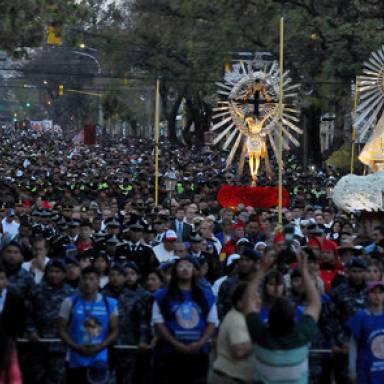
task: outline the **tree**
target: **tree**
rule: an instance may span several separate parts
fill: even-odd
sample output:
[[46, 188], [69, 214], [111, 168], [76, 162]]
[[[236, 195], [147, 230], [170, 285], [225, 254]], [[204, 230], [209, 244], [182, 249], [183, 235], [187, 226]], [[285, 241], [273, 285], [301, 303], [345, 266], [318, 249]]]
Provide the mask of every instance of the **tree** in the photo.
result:
[[[163, 109], [168, 121], [170, 138], [175, 139], [174, 124], [179, 104], [184, 97], [186, 101], [188, 126], [194, 123], [198, 137], [207, 126], [207, 113], [206, 96], [216, 92], [214, 82], [222, 78], [224, 62], [234, 52], [270, 51], [278, 59], [278, 27], [280, 15], [285, 17], [285, 67], [290, 70], [295, 81], [302, 82], [304, 91], [302, 95], [303, 127], [311, 136], [307, 143], [318, 142], [320, 117], [325, 112], [336, 113], [336, 135], [340, 143], [344, 138], [344, 115], [351, 110], [351, 84], [371, 50], [375, 49], [384, 39], [382, 16], [384, 12], [384, 2], [374, 1], [362, 3], [356, 0], [341, 0], [336, 3], [330, 0], [223, 0], [160, 0], [122, 0], [120, 17], [108, 27], [109, 36], [117, 53], [112, 58], [111, 66], [119, 71], [122, 65], [146, 71], [148, 79], [161, 78]], [[318, 144], [308, 147], [309, 157], [317, 163], [322, 160]]]
[[48, 25], [52, 25], [60, 29], [67, 23], [71, 23], [86, 15], [86, 9], [81, 2], [74, 0], [14, 0], [10, 1], [6, 0], [0, 0], [0, 49], [13, 53], [15, 48], [24, 47], [34, 47], [42, 45], [45, 30]]
[[[83, 123], [91, 121], [93, 122], [97, 121], [97, 97], [91, 95], [87, 95], [87, 92], [95, 93], [94, 86], [97, 70], [93, 61], [85, 57], [76, 54], [75, 51], [66, 47], [50, 47], [46, 46], [38, 51], [22, 68], [23, 81], [29, 85], [39, 94], [39, 103], [35, 104], [40, 107], [40, 111], [32, 110], [34, 119], [49, 118], [61, 125], [65, 134], [71, 134], [82, 127]], [[59, 85], [64, 85], [64, 95], [59, 96]]]

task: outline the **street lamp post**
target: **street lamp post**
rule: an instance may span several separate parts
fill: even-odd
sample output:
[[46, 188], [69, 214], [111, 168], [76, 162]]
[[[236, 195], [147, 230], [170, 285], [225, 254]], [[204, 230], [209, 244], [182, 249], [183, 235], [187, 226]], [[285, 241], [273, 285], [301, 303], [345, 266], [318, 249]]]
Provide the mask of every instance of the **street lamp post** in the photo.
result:
[[[101, 66], [97, 58], [94, 56], [90, 54], [78, 51], [71, 51], [74, 53], [82, 56], [87, 57], [91, 59], [96, 63], [97, 67], [97, 71], [98, 75], [101, 75], [102, 71], [101, 70]], [[99, 99], [98, 108], [98, 123], [100, 128], [102, 128], [103, 124], [104, 117], [103, 116], [103, 110], [102, 106], [101, 99]]]
[[172, 170], [167, 171], [164, 176], [165, 184], [165, 188], [169, 195], [169, 199], [170, 203], [169, 202], [170, 209], [170, 213], [171, 215], [172, 203], [172, 192], [175, 190], [177, 181], [177, 176], [175, 171], [173, 170], [175, 169], [170, 169]]

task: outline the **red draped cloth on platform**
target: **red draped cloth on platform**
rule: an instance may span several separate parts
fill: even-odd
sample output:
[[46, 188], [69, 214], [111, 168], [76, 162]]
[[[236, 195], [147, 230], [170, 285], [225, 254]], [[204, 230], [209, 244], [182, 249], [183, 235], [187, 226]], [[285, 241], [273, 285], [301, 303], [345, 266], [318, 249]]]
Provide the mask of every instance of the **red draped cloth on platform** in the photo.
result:
[[[224, 207], [235, 207], [242, 203], [246, 206], [251, 206], [255, 208], [273, 208], [278, 206], [278, 187], [260, 187], [223, 185], [219, 190], [217, 198], [220, 204]], [[289, 192], [283, 187], [283, 196], [282, 203], [283, 207], [288, 207], [289, 203]]]

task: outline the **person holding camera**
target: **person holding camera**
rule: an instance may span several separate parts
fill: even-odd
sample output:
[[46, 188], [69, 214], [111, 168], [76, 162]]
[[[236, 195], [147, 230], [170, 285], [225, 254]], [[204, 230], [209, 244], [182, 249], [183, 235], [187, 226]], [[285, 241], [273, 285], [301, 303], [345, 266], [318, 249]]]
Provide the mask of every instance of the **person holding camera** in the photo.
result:
[[267, 326], [261, 319], [262, 300], [259, 293], [259, 287], [265, 275], [275, 261], [274, 258], [265, 257], [261, 259], [259, 270], [249, 283], [245, 298], [245, 309], [246, 321], [254, 346], [255, 360], [255, 382], [266, 383], [302, 384], [308, 382], [309, 369], [308, 368], [309, 344], [317, 329], [316, 325], [321, 311], [321, 298], [309, 273], [306, 253], [299, 249], [296, 252], [298, 265], [302, 273], [305, 294], [308, 302], [304, 313], [299, 321], [295, 321], [295, 308], [291, 301], [285, 297], [276, 298], [269, 312]]

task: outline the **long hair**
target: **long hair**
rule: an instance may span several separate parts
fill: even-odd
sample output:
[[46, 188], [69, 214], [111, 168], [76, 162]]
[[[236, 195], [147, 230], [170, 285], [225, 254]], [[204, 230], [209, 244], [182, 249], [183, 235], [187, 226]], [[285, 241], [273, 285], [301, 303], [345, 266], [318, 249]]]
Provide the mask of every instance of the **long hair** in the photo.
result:
[[14, 352], [14, 347], [13, 343], [11, 339], [4, 328], [3, 323], [0, 318], [0, 377], [5, 384], [11, 384], [9, 375], [10, 373], [10, 369], [12, 361], [12, 357]]
[[281, 297], [283, 298], [276, 298], [273, 303], [270, 310], [268, 321], [268, 327], [272, 335], [278, 337], [283, 337], [289, 334], [294, 329], [295, 325], [295, 308], [293, 304], [287, 298]]
[[[171, 306], [171, 302], [175, 301], [180, 303], [183, 302], [183, 295], [181, 291], [178, 286], [177, 268], [175, 267], [172, 272], [171, 278], [165, 295], [160, 303], [160, 310], [163, 316], [167, 320], [171, 320], [173, 316]], [[205, 317], [207, 316], [209, 312], [208, 303], [206, 297], [195, 273], [194, 274], [191, 283], [192, 301], [196, 303], [201, 309]]]
[[274, 269], [269, 272], [266, 275], [262, 284], [262, 298], [263, 304], [267, 304], [271, 305], [275, 300], [275, 298], [270, 296], [267, 291], [267, 284], [271, 282], [275, 284], [282, 284], [284, 287], [283, 296], [285, 296], [287, 292], [286, 286], [283, 274], [279, 271], [275, 269]]

